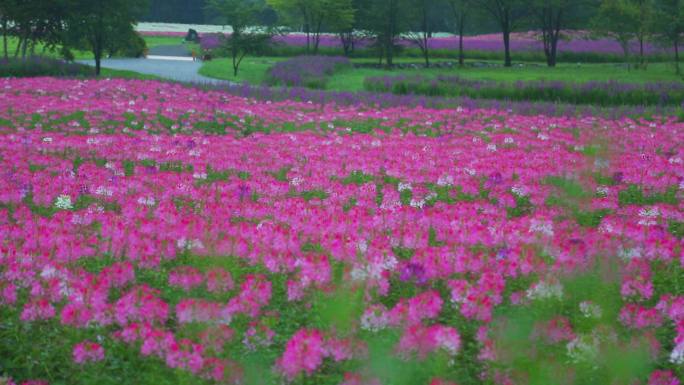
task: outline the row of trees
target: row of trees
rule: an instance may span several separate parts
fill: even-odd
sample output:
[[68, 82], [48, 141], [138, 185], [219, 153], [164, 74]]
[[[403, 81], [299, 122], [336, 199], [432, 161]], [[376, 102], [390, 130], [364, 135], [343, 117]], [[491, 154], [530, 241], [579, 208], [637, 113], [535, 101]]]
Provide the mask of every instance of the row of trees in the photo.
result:
[[[309, 53], [318, 54], [322, 32], [333, 32], [339, 35], [345, 54], [352, 52], [359, 39], [372, 38], [380, 58], [390, 67], [393, 63], [400, 38], [408, 37], [422, 51], [426, 65], [430, 66], [430, 50], [429, 39], [436, 28], [445, 26], [460, 37], [459, 62], [464, 63], [463, 37], [470, 21], [475, 20], [480, 24], [484, 19], [502, 33], [505, 66], [512, 66], [511, 33], [520, 30], [539, 30], [547, 65], [553, 66], [557, 64], [558, 44], [565, 29], [591, 29], [599, 35], [611, 37], [620, 42], [626, 56], [630, 54], [630, 45], [635, 41], [639, 42], [639, 63], [645, 65], [644, 45], [647, 39], [658, 40], [673, 48], [678, 63], [679, 46], [684, 33], [684, 0], [211, 0], [210, 9], [223, 9], [238, 8], [246, 2], [254, 12], [269, 8], [275, 10], [278, 16], [277, 24], [289, 26], [306, 34], [306, 48]], [[224, 20], [227, 24], [244, 24], [236, 14], [223, 12]]]
[[[601, 35], [614, 37], [621, 45], [626, 55], [630, 55], [630, 46], [634, 40], [639, 42], [638, 63], [645, 66], [645, 41], [656, 39], [673, 47], [679, 72], [679, 47], [684, 31], [684, 0], [205, 0], [205, 11], [233, 27], [234, 32], [226, 41], [232, 55], [235, 74], [245, 55], [259, 49], [277, 31], [272, 27], [259, 27], [259, 25], [286, 25], [305, 32], [307, 53], [318, 53], [323, 32], [333, 32], [338, 34], [346, 55], [354, 51], [359, 39], [371, 38], [381, 60], [391, 67], [401, 38], [408, 37], [422, 52], [427, 66], [431, 63], [429, 39], [433, 31], [446, 27], [460, 36], [459, 60], [464, 63], [463, 35], [473, 20], [494, 25], [502, 34], [505, 66], [511, 66], [511, 35], [515, 30], [539, 30], [548, 66], [555, 66], [562, 30], [590, 26]], [[150, 11], [148, 0], [0, 0], [0, 30], [2, 34], [3, 54], [25, 57], [34, 53], [36, 49], [61, 50], [67, 58], [71, 49], [87, 49], [93, 53], [99, 75], [102, 56], [145, 44], [134, 32], [134, 22]], [[16, 44], [10, 53], [9, 35]]]
[[[136, 21], [149, 8], [144, 0], [0, 0], [0, 24], [2, 36], [3, 55], [6, 59], [12, 56], [25, 58], [36, 53], [37, 48], [42, 52], [59, 50], [65, 58], [73, 57], [70, 50], [79, 49], [92, 51], [96, 64], [96, 72], [99, 76], [101, 69], [101, 59], [106, 55], [133, 49], [141, 52], [144, 47], [144, 42], [133, 29]], [[10, 52], [10, 42], [12, 43], [14, 52]]]

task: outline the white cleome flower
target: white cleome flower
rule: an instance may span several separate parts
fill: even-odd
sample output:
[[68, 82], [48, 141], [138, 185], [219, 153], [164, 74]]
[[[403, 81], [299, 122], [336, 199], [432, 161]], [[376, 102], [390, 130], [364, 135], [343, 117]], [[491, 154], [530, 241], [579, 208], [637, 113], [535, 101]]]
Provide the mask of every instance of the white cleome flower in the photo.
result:
[[583, 363], [590, 363], [595, 362], [599, 351], [599, 339], [595, 336], [580, 336], [567, 343], [566, 348], [567, 354], [570, 359], [570, 361], [576, 364]]
[[549, 236], [553, 236], [554, 234], [553, 223], [549, 221], [537, 220], [532, 220], [530, 227], [529, 232], [533, 233], [537, 233]]
[[684, 343], [681, 343], [676, 346], [675, 347], [671, 353], [670, 357], [670, 361], [671, 363], [679, 365], [684, 364]]
[[580, 311], [585, 318], [600, 318], [602, 315], [602, 310], [600, 306], [589, 301], [584, 301], [579, 304]]
[[411, 184], [409, 183], [399, 182], [398, 187], [398, 191], [400, 192], [406, 190], [411, 190], [412, 188]]
[[54, 204], [56, 208], [63, 210], [69, 210], [73, 208], [73, 207], [70, 196], [68, 195], [63, 194], [63, 195], [58, 196]]
[[596, 190], [597, 194], [600, 195], [607, 196], [610, 192], [610, 191], [609, 187], [605, 186], [598, 186]]
[[437, 185], [442, 186], [450, 186], [454, 184], [454, 180], [452, 176], [448, 175], [446, 175], [440, 177], [437, 182]]
[[523, 186], [514, 186], [511, 188], [511, 192], [517, 196], [522, 197], [527, 196], [527, 189]]
[[550, 284], [542, 281], [534, 286], [527, 290], [526, 294], [527, 298], [532, 300], [541, 299], [549, 299], [554, 298], [561, 299], [563, 296], [563, 288], [560, 283]]

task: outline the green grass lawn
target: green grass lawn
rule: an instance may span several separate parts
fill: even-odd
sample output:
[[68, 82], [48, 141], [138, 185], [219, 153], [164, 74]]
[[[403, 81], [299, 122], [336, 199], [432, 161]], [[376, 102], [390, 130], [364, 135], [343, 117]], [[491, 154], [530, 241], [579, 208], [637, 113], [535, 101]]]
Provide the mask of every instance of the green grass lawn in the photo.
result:
[[234, 81], [239, 82], [247, 82], [251, 84], [261, 84], [265, 79], [267, 71], [276, 63], [288, 59], [284, 57], [246, 57], [241, 64], [238, 77], [233, 77], [233, 72], [231, 59], [216, 59], [211, 61], [205, 62], [199, 72], [202, 75], [209, 77]]
[[166, 80], [154, 75], [143, 74], [138, 72], [112, 69], [106, 68], [102, 68], [100, 77], [105, 78], [121, 78], [128, 79], [151, 80]]
[[[619, 64], [560, 64], [555, 68], [549, 68], [542, 65], [535, 66], [528, 64], [524, 67], [503, 68], [499, 67], [476, 68], [472, 67], [448, 69], [389, 70], [366, 68], [345, 70], [337, 73], [330, 80], [327, 88], [331, 90], [350, 91], [362, 91], [365, 77], [380, 76], [407, 75], [422, 75], [430, 77], [440, 75], [456, 75], [471, 79], [503, 81], [507, 82], [537, 80], [580, 82], [615, 80], [621, 82], [639, 83], [663, 81], [667, 82], [676, 81], [683, 81], [682, 77], [675, 74], [673, 63], [656, 63], [649, 65], [647, 70], [630, 70]], [[233, 77], [232, 67], [229, 59], [218, 59], [205, 63], [199, 73], [208, 77], [260, 84], [264, 81], [268, 69], [275, 63], [287, 59], [280, 57], [249, 57], [244, 59], [238, 78]], [[401, 58], [396, 62], [417, 62], [416, 58]], [[353, 62], [377, 62], [373, 59], [353, 59]]]
[[[164, 45], [179, 45], [183, 43], [183, 38], [179, 37], [146, 36], [145, 36], [144, 39], [146, 41], [148, 48]], [[44, 50], [43, 44], [37, 44], [35, 51], [38, 55], [56, 58], [60, 57], [58, 50], [49, 51], [51, 50]], [[76, 60], [84, 60], [93, 59], [93, 54], [88, 51], [72, 50]], [[18, 39], [14, 37], [8, 37], [8, 51], [10, 56], [14, 56], [15, 51], [18, 43]], [[187, 46], [191, 49], [194, 47], [199, 52], [199, 46], [191, 44]], [[0, 41], [0, 55], [4, 55], [2, 44]]]
[[[37, 55], [50, 57], [55, 58], [61, 58], [58, 49], [46, 49], [42, 43], [38, 43], [35, 48], [35, 54]], [[15, 37], [8, 37], [8, 50], [9, 56], [14, 56], [19, 40]], [[93, 58], [93, 53], [86, 51], [72, 50], [76, 60], [84, 60]], [[4, 56], [4, 47], [0, 47], [3, 52], [2, 53]]]
[[173, 45], [178, 45], [183, 44], [184, 39], [181, 37], [156, 36], [143, 36], [149, 49], [156, 46]]

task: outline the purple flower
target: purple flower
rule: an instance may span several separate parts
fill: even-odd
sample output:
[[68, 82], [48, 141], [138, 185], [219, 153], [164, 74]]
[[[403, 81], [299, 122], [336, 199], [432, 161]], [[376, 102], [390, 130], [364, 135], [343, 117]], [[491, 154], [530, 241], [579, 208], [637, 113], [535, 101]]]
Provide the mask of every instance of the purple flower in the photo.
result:
[[496, 257], [496, 259], [499, 260], [503, 260], [507, 259], [510, 254], [511, 250], [507, 247], [503, 247], [497, 252]]
[[243, 184], [238, 187], [237, 195], [240, 201], [244, 200], [249, 194], [250, 192], [250, 187]]
[[621, 184], [623, 182], [624, 178], [624, 173], [622, 172], [615, 172], [612, 177], [613, 183], [617, 184]]
[[498, 172], [493, 172], [489, 177], [487, 183], [488, 187], [491, 187], [496, 186], [502, 183], [503, 181], [503, 176]]
[[399, 279], [404, 282], [410, 281], [414, 281], [417, 285], [422, 285], [426, 283], [427, 279], [425, 269], [421, 265], [413, 263], [407, 263], [401, 270]]

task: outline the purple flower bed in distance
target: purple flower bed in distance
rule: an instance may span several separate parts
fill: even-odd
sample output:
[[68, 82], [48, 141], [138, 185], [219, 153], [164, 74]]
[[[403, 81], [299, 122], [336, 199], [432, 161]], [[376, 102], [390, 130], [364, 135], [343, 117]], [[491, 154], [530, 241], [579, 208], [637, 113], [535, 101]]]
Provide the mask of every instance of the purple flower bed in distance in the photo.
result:
[[346, 67], [350, 67], [351, 63], [348, 58], [342, 57], [312, 56], [298, 56], [285, 61], [276, 63], [269, 71], [267, 81], [268, 85], [280, 85], [292, 87], [324, 88], [328, 77], [340, 69]]
[[218, 48], [221, 46], [223, 38], [224, 38], [222, 34], [218, 33], [209, 33], [207, 34], [201, 34], [200, 41], [200, 45], [202, 50], [206, 51], [210, 51]]
[[[574, 33], [568, 35], [559, 42], [559, 52], [584, 53], [597, 53], [615, 55], [623, 55], [622, 47], [616, 41], [609, 39], [591, 39], [587, 33]], [[471, 51], [496, 52], [503, 50], [503, 44], [500, 34], [486, 34], [488, 35], [468, 36], [464, 38], [464, 50]], [[543, 46], [536, 33], [529, 32], [512, 34], [511, 49], [515, 52], [526, 52], [541, 51]], [[458, 37], [453, 36], [449, 37], [435, 37], [430, 39], [429, 48], [436, 50], [457, 50], [459, 45]], [[302, 34], [290, 34], [273, 37], [274, 44], [296, 47], [302, 47], [306, 45], [306, 36]], [[201, 46], [203, 50], [211, 50], [221, 47], [221, 33], [208, 33], [202, 34]], [[328, 34], [322, 34], [319, 47], [342, 49], [338, 35]], [[648, 42], [645, 46], [645, 53], [649, 55], [666, 53], [670, 50]], [[357, 47], [362, 48], [366, 47], [372, 42], [368, 38], [357, 43]], [[399, 43], [409, 48], [415, 46], [410, 40], [404, 40]], [[638, 52], [638, 42], [633, 42], [630, 46], [630, 52]], [[142, 33], [148, 35], [153, 33]]]
[[508, 82], [468, 79], [451, 75], [440, 75], [434, 78], [417, 75], [367, 77], [364, 86], [368, 91], [381, 92], [390, 92], [401, 95], [412, 94], [432, 96], [453, 97], [465, 96], [478, 99], [493, 99], [526, 101], [556, 101], [575, 104], [589, 104], [599, 106], [634, 105], [681, 105], [684, 101], [684, 84], [672, 82], [636, 83], [626, 83], [615, 81], [594, 81], [583, 83], [541, 80]]
[[[576, 34], [559, 41], [559, 52], [588, 53], [597, 53], [623, 55], [622, 47], [615, 41], [608, 39], [590, 39], [587, 34]], [[486, 35], [470, 36], [464, 37], [464, 49], [470, 51], [500, 51], [504, 48], [500, 33]], [[512, 34], [511, 49], [518, 52], [541, 51], [543, 47], [542, 43], [533, 33]], [[459, 45], [458, 37], [453, 36], [449, 37], [435, 37], [430, 39], [429, 45], [431, 49], [457, 50]], [[306, 36], [299, 34], [288, 35], [275, 37], [274, 42], [290, 46], [306, 46]], [[341, 48], [341, 43], [339, 37], [335, 35], [325, 34], [321, 36], [320, 46], [328, 48]], [[650, 55], [668, 52], [667, 50], [652, 44], [646, 43], [645, 52]], [[359, 42], [358, 47], [366, 47], [371, 43], [370, 39]], [[410, 40], [404, 40], [399, 43], [407, 47], [415, 46]], [[638, 48], [637, 42], [633, 42], [630, 47], [631, 52], [636, 52]]]
[[205, 84], [197, 83], [193, 85], [205, 89], [220, 90], [237, 96], [256, 99], [273, 101], [294, 100], [318, 104], [333, 103], [339, 105], [354, 105], [363, 108], [394, 107], [412, 107], [460, 109], [495, 109], [523, 115], [533, 115], [562, 116], [575, 117], [580, 116], [590, 118], [599, 116], [611, 119], [615, 119], [628, 116], [635, 117], [647, 115], [660, 116], [673, 116], [684, 109], [684, 103], [680, 106], [626, 106], [604, 107], [563, 103], [501, 100], [489, 99], [475, 99], [468, 97], [433, 97], [421, 95], [398, 95], [389, 93], [316, 90], [302, 87], [282, 87], [254, 86], [246, 83], [242, 84], [227, 85]]

